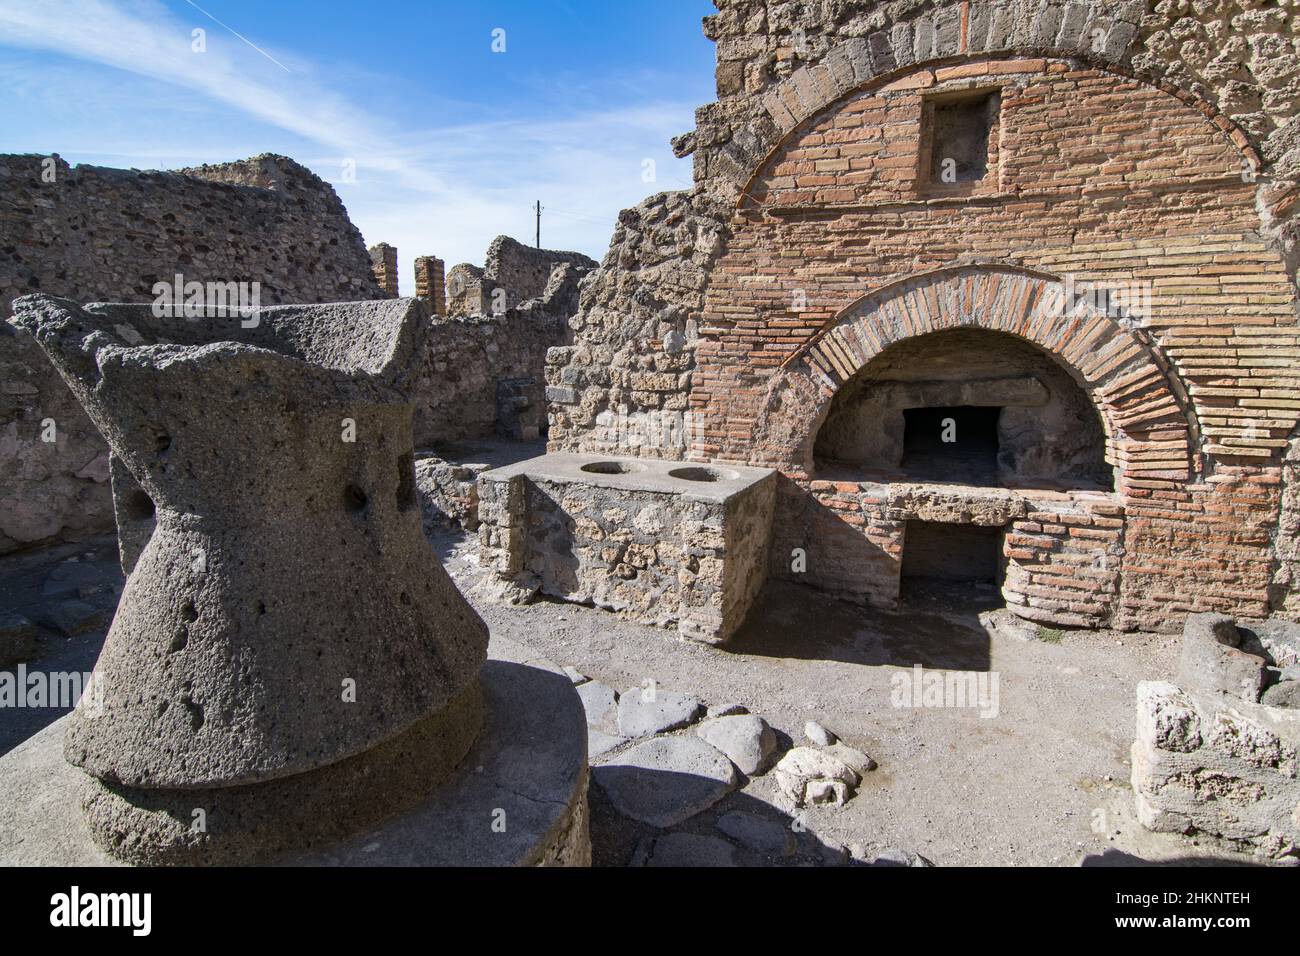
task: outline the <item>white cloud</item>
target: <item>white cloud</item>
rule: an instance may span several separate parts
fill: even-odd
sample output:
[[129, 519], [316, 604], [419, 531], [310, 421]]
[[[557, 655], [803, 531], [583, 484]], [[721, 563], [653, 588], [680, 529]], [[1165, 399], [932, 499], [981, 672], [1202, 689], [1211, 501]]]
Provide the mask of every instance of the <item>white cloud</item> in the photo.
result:
[[[214, 119], [255, 128], [263, 138], [249, 152], [285, 151], [333, 183], [369, 244], [384, 240], [399, 247], [403, 292], [412, 291], [412, 257], [423, 254], [440, 255], [449, 265], [466, 260], [480, 263], [490, 239], [503, 232], [527, 242], [533, 237], [532, 202], [541, 199], [543, 246], [573, 248], [599, 259], [605, 250], [617, 211], [656, 191], [689, 186], [689, 164], [672, 157], [666, 141], [691, 123], [692, 103], [665, 103], [607, 110], [542, 122], [474, 122], [472, 117], [435, 128], [400, 130], [320, 83], [322, 72], [297, 52], [257, 45], [291, 72], [207, 22], [207, 53], [192, 52], [190, 30], [204, 20], [183, 21], [153, 0], [43, 0], [0, 0], [0, 43], [128, 72], [146, 80], [141, 89], [179, 88], [196, 95], [156, 104], [157, 111], [182, 110], [193, 124], [206, 101]], [[112, 126], [119, 141], [93, 143], [94, 153], [141, 155], [142, 144], [130, 141], [131, 124], [115, 117]], [[64, 95], [76, 95], [76, 84], [94, 84], [96, 70], [63, 71]], [[235, 159], [231, 154], [210, 155], [201, 144], [187, 163]], [[68, 132], [84, 144], [106, 126], [100, 124]], [[357, 182], [342, 181], [345, 159], [356, 161]], [[644, 161], [654, 160], [655, 182], [643, 181]], [[249, 137], [238, 132], [226, 141], [247, 146]]]

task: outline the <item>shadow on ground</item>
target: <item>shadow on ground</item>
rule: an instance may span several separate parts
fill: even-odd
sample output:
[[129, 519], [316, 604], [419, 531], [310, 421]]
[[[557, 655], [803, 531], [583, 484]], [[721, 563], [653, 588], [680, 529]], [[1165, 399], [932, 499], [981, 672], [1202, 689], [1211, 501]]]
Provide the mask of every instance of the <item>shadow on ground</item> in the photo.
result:
[[997, 594], [951, 584], [937, 591], [927, 587], [914, 590], [897, 612], [880, 611], [842, 601], [808, 586], [773, 580], [766, 584], [762, 598], [738, 633], [722, 648], [728, 652], [786, 659], [831, 660], [868, 666], [895, 666], [974, 671], [989, 670], [991, 641], [979, 613], [998, 606]]

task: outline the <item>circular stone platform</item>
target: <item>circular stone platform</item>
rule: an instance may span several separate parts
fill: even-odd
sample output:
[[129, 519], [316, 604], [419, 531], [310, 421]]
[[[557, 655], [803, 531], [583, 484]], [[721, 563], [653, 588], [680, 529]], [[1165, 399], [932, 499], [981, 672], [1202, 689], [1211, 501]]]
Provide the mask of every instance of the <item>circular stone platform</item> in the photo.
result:
[[[493, 638], [481, 676], [486, 710], [483, 731], [453, 776], [422, 803], [375, 828], [333, 844], [271, 860], [270, 864], [345, 866], [586, 866], [591, 856], [587, 817], [586, 721], [581, 702], [568, 677], [550, 662], [532, 657], [524, 646]], [[82, 773], [63, 759], [65, 716], [0, 758], [0, 865], [123, 866], [93, 843], [79, 801]]]

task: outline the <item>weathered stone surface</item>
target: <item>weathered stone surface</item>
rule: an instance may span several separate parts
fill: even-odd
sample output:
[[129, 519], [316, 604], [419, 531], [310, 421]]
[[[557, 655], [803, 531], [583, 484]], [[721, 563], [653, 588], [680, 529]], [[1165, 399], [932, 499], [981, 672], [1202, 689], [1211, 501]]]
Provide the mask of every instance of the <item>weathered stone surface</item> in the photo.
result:
[[489, 469], [486, 464], [456, 464], [428, 454], [415, 459], [416, 487], [421, 506], [423, 526], [426, 535], [434, 532], [438, 527], [457, 526], [471, 532], [478, 528], [478, 502], [477, 475]]
[[695, 730], [698, 736], [725, 754], [743, 774], [752, 775], [762, 772], [777, 744], [776, 734], [762, 718], [751, 715], [736, 715], [714, 718], [703, 723]]
[[1200, 832], [1216, 836], [1267, 857], [1286, 858], [1294, 856], [1300, 843], [1300, 820], [1295, 812], [1300, 803], [1300, 780], [1295, 773], [1300, 728], [1291, 711], [1248, 702], [1233, 694], [1188, 690], [1166, 682], [1142, 682], [1137, 688], [1137, 733], [1132, 749], [1132, 780], [1140, 822], [1151, 830], [1171, 832]]
[[859, 774], [836, 757], [824, 752], [807, 747], [796, 747], [786, 753], [774, 768], [773, 773], [783, 793], [797, 806], [825, 803], [841, 805], [847, 802], [860, 780]]
[[659, 738], [642, 743], [593, 769], [593, 779], [620, 812], [638, 821], [662, 828], [676, 825], [713, 805], [737, 785], [738, 779], [733, 765], [717, 750], [694, 736]]
[[602, 756], [627, 742], [627, 738], [604, 732], [598, 729], [589, 727], [587, 732], [588, 746], [588, 758], [593, 759]]
[[754, 852], [771, 857], [788, 857], [794, 853], [796, 844], [793, 832], [787, 823], [740, 811], [732, 811], [720, 816], [716, 824], [719, 830]]
[[654, 688], [633, 687], [626, 690], [619, 696], [617, 722], [619, 733], [627, 737], [638, 737], [662, 733], [685, 726], [695, 720], [703, 709], [701, 702], [693, 696]]
[[66, 637], [71, 637], [103, 629], [111, 617], [111, 612], [103, 607], [79, 600], [64, 600], [49, 605], [42, 611], [40, 621], [45, 626]]
[[[158, 317], [149, 306], [99, 305], [82, 308], [64, 300], [34, 295], [17, 301], [14, 323], [34, 335], [156, 508], [157, 526], [133, 568], [95, 670], [102, 692], [72, 715], [66, 737], [67, 758], [96, 778], [84, 802], [95, 838], [127, 853], [126, 833], [142, 834], [131, 846], [148, 860], [173, 862], [190, 854], [239, 859], [279, 826], [299, 830], [305, 776], [321, 795], [356, 791], [350, 773], [387, 781], [394, 763], [423, 765], [419, 777], [403, 776], [391, 799], [417, 800], [451, 770], [472, 742], [481, 716], [475, 686], [486, 648], [486, 629], [441, 568], [421, 533], [411, 448], [409, 384], [421, 345], [422, 309], [415, 300], [264, 309], [251, 317], [231, 312], [201, 320]], [[176, 818], [198, 787], [235, 822], [198, 840], [162, 820]]]
[[766, 575], [775, 484], [771, 472], [730, 466], [685, 468], [655, 460], [550, 454], [484, 473], [480, 484], [481, 558], [507, 582], [533, 581], [544, 593], [570, 601], [592, 603], [661, 626], [675, 625], [681, 635], [707, 643], [722, 643], [739, 628], [756, 599]]
[[1260, 702], [1268, 706], [1290, 708], [1300, 708], [1300, 680], [1291, 679], [1282, 681], [1268, 688], [1260, 698]]
[[0, 669], [31, 659], [35, 654], [37, 646], [37, 629], [31, 621], [22, 615], [14, 612], [5, 612], [0, 615]]
[[[71, 166], [55, 155], [0, 156], [0, 228], [12, 253], [0, 260], [0, 319], [8, 318], [13, 298], [35, 291], [85, 301], [152, 301], [156, 281], [173, 282], [179, 270], [187, 282], [258, 282], [261, 304], [346, 301], [379, 297], [363, 242], [331, 186], [286, 156], [263, 155], [232, 163], [166, 172]], [[108, 479], [107, 445], [43, 353], [29, 337], [0, 324], [0, 460], [0, 553], [33, 544], [79, 539], [113, 529]], [[55, 428], [46, 441], [48, 421]]]
[[710, 718], [716, 718], [730, 716], [747, 714], [748, 710], [744, 705], [737, 703], [722, 703], [708, 706], [706, 716]]
[[1261, 657], [1240, 649], [1241, 638], [1231, 617], [1212, 614], [1196, 614], [1188, 617], [1185, 624], [1177, 681], [1186, 688], [1209, 693], [1228, 693], [1249, 701], [1257, 701], [1266, 675], [1266, 661]]
[[[389, 739], [446, 704], [468, 685], [483, 659], [487, 631], [433, 557], [420, 529], [409, 434], [410, 403], [404, 392], [421, 345], [421, 310], [414, 300], [263, 309], [254, 325], [235, 314], [198, 320], [157, 318], [149, 306], [77, 306], [64, 300], [33, 296], [17, 301], [15, 323], [35, 335], [157, 508], [158, 525], [132, 573], [96, 669], [105, 686], [104, 715], [73, 718], [68, 736], [69, 758], [89, 771], [137, 787], [233, 786], [314, 769]], [[356, 422], [356, 442], [342, 441], [344, 419]], [[125, 344], [120, 328], [131, 328], [144, 344]]]
[[577, 691], [583, 705], [589, 727], [601, 729], [611, 733], [618, 725], [618, 696], [614, 688], [597, 681], [587, 681], [577, 686]]
[[841, 741], [837, 742], [825, 748], [826, 753], [836, 758], [860, 775], [864, 775], [876, 768], [877, 764], [871, 757], [862, 751]]
[[734, 867], [739, 865], [735, 847], [731, 843], [716, 837], [686, 833], [669, 833], [654, 838], [644, 854], [644, 859], [639, 865], [651, 867]]
[[807, 739], [816, 746], [823, 747], [835, 743], [838, 738], [818, 722], [809, 720], [804, 724], [804, 734]]
[[[581, 737], [584, 720], [580, 704], [567, 679], [543, 667], [522, 663], [531, 652], [507, 641], [495, 640], [481, 675], [486, 712], [483, 730], [459, 768], [435, 791], [394, 816], [382, 817], [403, 805], [410, 794], [391, 788], [371, 794], [368, 782], [348, 792], [334, 793], [343, 803], [332, 805], [306, 787], [302, 797], [320, 807], [319, 819], [302, 818], [324, 842], [306, 851], [274, 855], [272, 844], [262, 841], [257, 858], [271, 864], [305, 866], [586, 866], [591, 862], [587, 814], [587, 770]], [[57, 721], [0, 759], [0, 865], [85, 867], [122, 864], [94, 843], [76, 798], [85, 776], [63, 760], [61, 741], [69, 717]], [[427, 769], [418, 760], [389, 763], [386, 773], [422, 775]], [[359, 819], [377, 820], [372, 828], [331, 843], [329, 831], [340, 833]], [[484, 825], [485, 808], [500, 810], [507, 825], [503, 830]], [[190, 791], [191, 806], [207, 805], [203, 791]], [[217, 812], [207, 814], [210, 828], [229, 823]], [[190, 826], [190, 808], [172, 826]], [[160, 832], [169, 821], [152, 818], [147, 822]]]

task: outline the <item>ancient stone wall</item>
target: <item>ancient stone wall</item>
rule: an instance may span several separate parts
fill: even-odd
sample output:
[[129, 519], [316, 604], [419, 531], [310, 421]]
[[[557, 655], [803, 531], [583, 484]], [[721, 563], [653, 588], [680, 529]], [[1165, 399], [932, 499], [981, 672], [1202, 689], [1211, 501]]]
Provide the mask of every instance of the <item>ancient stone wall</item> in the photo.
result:
[[[622, 214], [608, 255], [586, 287], [572, 348], [551, 353], [551, 448], [779, 463], [761, 447], [776, 371], [878, 283], [957, 263], [1003, 262], [1038, 270], [1051, 278], [1135, 284], [1152, 292], [1143, 319], [1126, 318], [1144, 358], [1106, 394], [1142, 406], [1141, 390], [1158, 386], [1154, 416], [1112, 415], [1107, 424], [1110, 460], [1121, 472], [1129, 597], [1112, 604], [1129, 624], [1149, 625], [1177, 595], [1181, 610], [1205, 605], [1257, 616], [1269, 607], [1273, 530], [1279, 519], [1279, 454], [1295, 421], [1296, 301], [1296, 181], [1300, 176], [1297, 28], [1293, 6], [1218, 1], [1094, 3], [1054, 0], [846, 2], [808, 4], [723, 1], [704, 27], [718, 47], [718, 101], [698, 110], [696, 129], [674, 141], [678, 155], [695, 154], [696, 188], [658, 196]], [[1003, 91], [991, 176], [976, 188], [939, 195], [920, 191], [925, 108], [940, 91], [966, 94], [995, 87]], [[854, 362], [833, 339], [829, 389], [838, 386], [834, 362]], [[1062, 343], [1083, 355], [1088, 332], [1080, 325]]]
[[448, 275], [448, 290], [449, 314], [459, 316], [497, 314], [543, 294], [549, 283], [556, 266], [567, 263], [578, 268], [583, 274], [597, 265], [593, 260], [579, 253], [532, 248], [504, 235], [494, 239], [487, 251], [483, 268], [465, 262], [454, 266]]
[[596, 268], [597, 262], [579, 253], [529, 247], [507, 236], [498, 236], [490, 245], [485, 258], [484, 277], [497, 286], [506, 289], [505, 308], [510, 308], [542, 294], [546, 288], [554, 267], [562, 263], [567, 263], [586, 269]]
[[544, 368], [547, 350], [569, 340], [568, 318], [577, 308], [577, 286], [584, 273], [575, 266], [558, 265], [541, 295], [497, 315], [432, 316], [426, 363], [416, 389], [415, 442], [418, 449], [428, 449], [440, 441], [492, 436], [531, 440], [542, 434], [546, 426]]
[[[265, 155], [234, 163], [167, 172], [147, 172], [69, 165], [57, 157], [0, 155], [0, 299], [7, 317], [14, 297], [39, 291], [85, 301], [153, 301], [155, 282], [174, 282], [178, 273], [187, 281], [259, 283], [260, 304], [355, 300], [379, 297], [363, 242], [331, 186], [286, 157]], [[28, 339], [0, 323], [0, 553], [36, 543], [110, 531], [113, 527], [106, 445], [40, 350]]]

